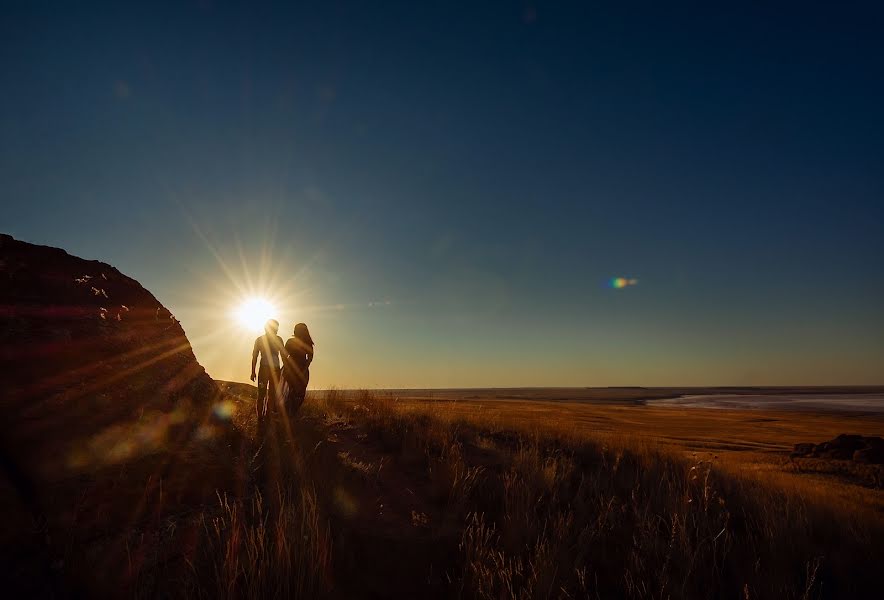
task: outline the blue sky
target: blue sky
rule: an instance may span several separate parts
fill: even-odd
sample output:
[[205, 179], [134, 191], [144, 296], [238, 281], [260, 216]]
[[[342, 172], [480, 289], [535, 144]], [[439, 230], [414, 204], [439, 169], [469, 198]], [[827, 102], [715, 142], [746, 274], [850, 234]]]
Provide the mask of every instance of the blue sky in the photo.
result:
[[[881, 383], [884, 370], [884, 137], [884, 11], [878, 3], [748, 3], [726, 7], [705, 4], [522, 2], [283, 3], [181, 2], [130, 5], [32, 2], [5, 2], [0, 27], [0, 197], [4, 198], [0, 230], [111, 263], [147, 286], [180, 317], [200, 360], [214, 377], [246, 380], [250, 333], [231, 327], [230, 312], [244, 291], [277, 297], [282, 325], [306, 320], [318, 344], [313, 385], [408, 387]], [[635, 278], [637, 285], [612, 290], [611, 277]]]

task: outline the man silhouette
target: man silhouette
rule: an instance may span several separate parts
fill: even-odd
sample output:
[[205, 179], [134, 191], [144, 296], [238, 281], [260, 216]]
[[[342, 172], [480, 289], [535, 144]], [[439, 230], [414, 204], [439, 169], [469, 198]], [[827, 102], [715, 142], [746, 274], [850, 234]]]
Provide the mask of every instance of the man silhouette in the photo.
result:
[[256, 406], [259, 442], [263, 443], [266, 430], [267, 419], [273, 411], [276, 389], [280, 376], [280, 353], [284, 350], [283, 340], [277, 335], [279, 324], [277, 320], [271, 319], [264, 324], [265, 334], [257, 338], [254, 343], [251, 364], [251, 381], [256, 381], [256, 373], [255, 368], [260, 354], [261, 359], [257, 374], [257, 399]]

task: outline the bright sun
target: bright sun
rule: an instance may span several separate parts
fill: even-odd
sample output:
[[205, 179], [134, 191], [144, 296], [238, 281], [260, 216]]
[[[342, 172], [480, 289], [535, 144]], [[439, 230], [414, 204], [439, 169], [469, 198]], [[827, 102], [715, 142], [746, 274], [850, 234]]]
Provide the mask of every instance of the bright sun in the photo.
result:
[[249, 330], [258, 332], [262, 330], [266, 321], [271, 318], [275, 318], [276, 309], [268, 300], [258, 297], [253, 297], [245, 300], [236, 310], [235, 315], [240, 325]]

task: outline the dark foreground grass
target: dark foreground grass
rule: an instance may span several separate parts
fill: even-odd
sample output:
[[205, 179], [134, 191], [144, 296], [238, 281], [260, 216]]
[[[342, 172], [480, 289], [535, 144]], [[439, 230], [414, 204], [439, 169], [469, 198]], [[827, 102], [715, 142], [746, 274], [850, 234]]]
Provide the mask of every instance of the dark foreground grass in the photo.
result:
[[[773, 480], [732, 472], [712, 460], [688, 457], [623, 438], [593, 439], [558, 426], [521, 428], [397, 402], [394, 398], [365, 392], [331, 392], [309, 398], [291, 430], [278, 438], [248, 487], [239, 497], [219, 496], [216, 503], [189, 517], [195, 525], [181, 569], [139, 574], [136, 595], [143, 597], [258, 598], [372, 597], [553, 598], [840, 598], [876, 596], [884, 544], [879, 513], [847, 509], [823, 489], [784, 487]], [[346, 504], [374, 498], [396, 511], [393, 494], [412, 494], [422, 507], [406, 516], [412, 532], [366, 513], [355, 514]], [[235, 423], [243, 431], [253, 430], [247, 398], [239, 398]], [[335, 445], [342, 437], [352, 441], [344, 453]]]
[[449, 492], [438, 498], [461, 526], [449, 593], [465, 597], [494, 598], [648, 597], [661, 598], [818, 598], [858, 597], [875, 593], [880, 578], [875, 568], [884, 554], [881, 520], [866, 511], [847, 512], [825, 494], [814, 496], [787, 489], [761, 478], [745, 476], [717, 468], [715, 461], [688, 459], [625, 439], [600, 441], [576, 436], [566, 430], [507, 431], [481, 420], [450, 420], [443, 414], [399, 406], [395, 400], [361, 392], [349, 398], [334, 393], [327, 395], [325, 410], [338, 413], [380, 439], [391, 455], [414, 461], [415, 449], [422, 450], [429, 485]]
[[246, 598], [312, 598], [321, 596], [329, 590], [331, 548], [327, 524], [323, 523], [316, 502], [316, 494], [306, 488], [298, 492], [279, 487], [275, 498], [269, 503], [259, 490], [250, 500], [233, 500], [226, 497], [218, 498], [221, 509], [217, 514], [201, 516], [196, 556], [182, 582], [181, 594], [186, 597], [229, 599]]

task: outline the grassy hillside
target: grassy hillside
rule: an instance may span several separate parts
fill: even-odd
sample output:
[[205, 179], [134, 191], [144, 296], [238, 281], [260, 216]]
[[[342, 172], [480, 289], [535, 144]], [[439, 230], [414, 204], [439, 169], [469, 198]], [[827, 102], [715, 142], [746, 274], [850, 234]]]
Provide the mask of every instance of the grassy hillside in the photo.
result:
[[[875, 566], [884, 549], [880, 505], [866, 500], [881, 493], [847, 481], [798, 473], [784, 461], [779, 469], [744, 469], [713, 453], [689, 452], [627, 435], [591, 434], [567, 422], [454, 410], [449, 404], [406, 402], [365, 392], [331, 392], [310, 398], [291, 428], [283, 431], [256, 471], [256, 493], [250, 498], [222, 499], [223, 516], [206, 523], [202, 552], [185, 585], [192, 595], [242, 597], [282, 591], [300, 596], [373, 597], [573, 598], [582, 597], [686, 598], [739, 597], [830, 598], [866, 595], [876, 588]], [[232, 397], [236, 426], [249, 433], [254, 426], [249, 407], [250, 385], [221, 384]]]

